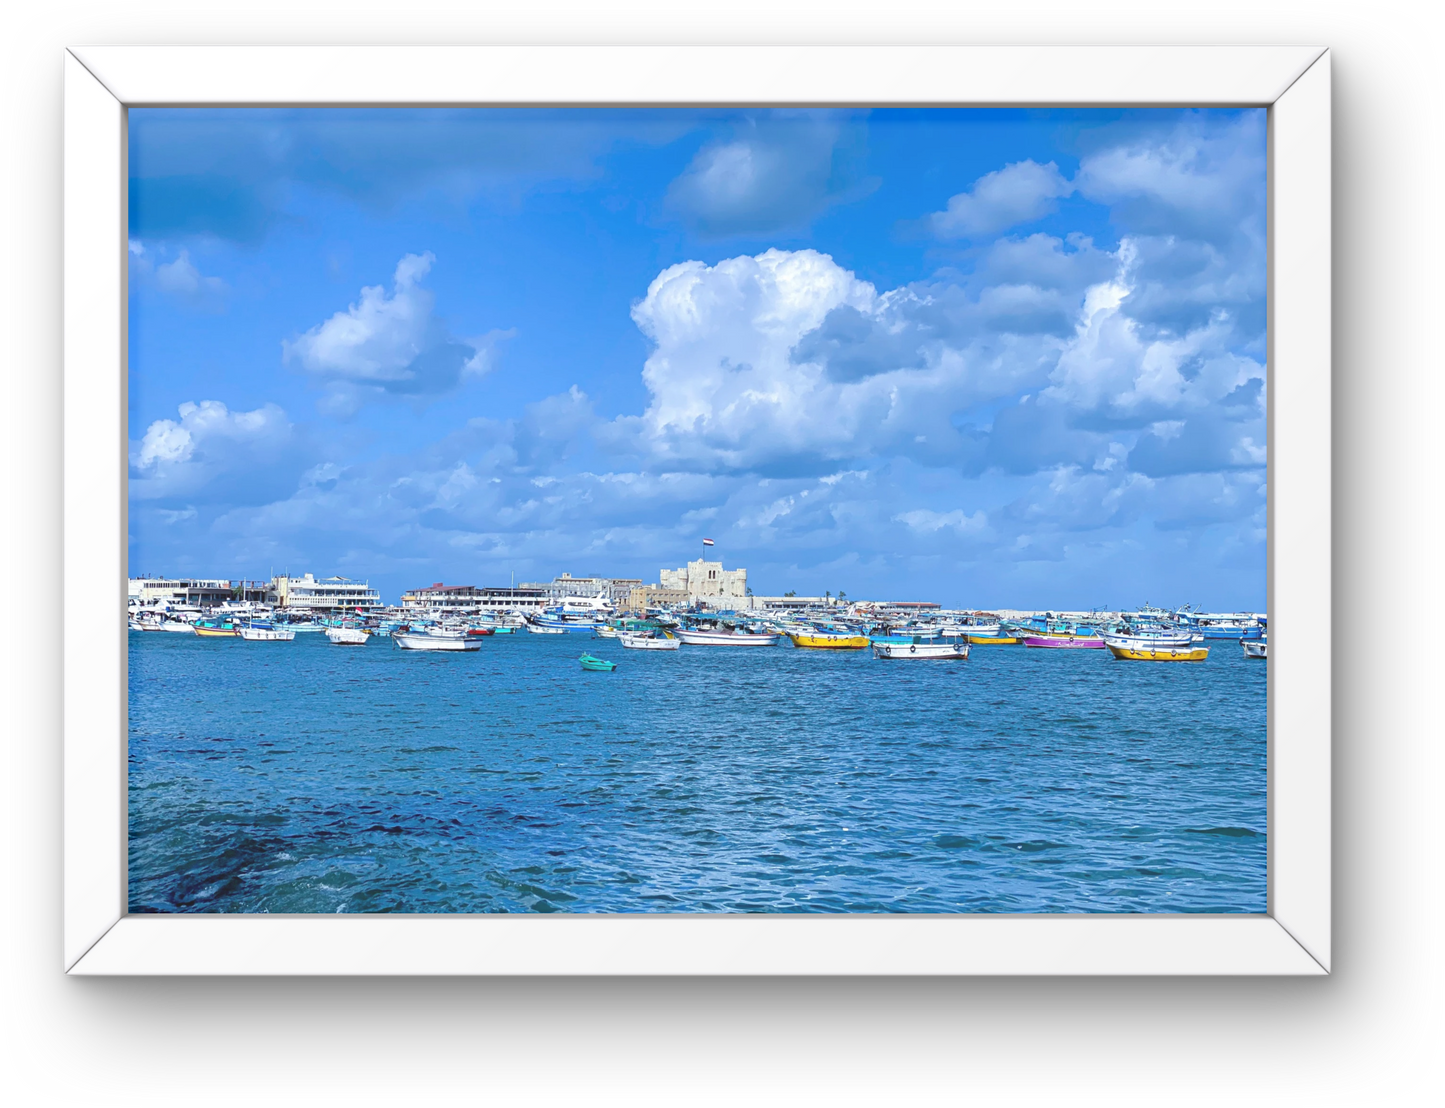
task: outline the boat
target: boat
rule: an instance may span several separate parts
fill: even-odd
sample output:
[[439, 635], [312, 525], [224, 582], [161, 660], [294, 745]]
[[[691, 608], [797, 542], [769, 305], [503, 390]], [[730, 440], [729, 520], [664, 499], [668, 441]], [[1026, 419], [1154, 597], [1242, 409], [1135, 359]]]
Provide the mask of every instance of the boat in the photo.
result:
[[194, 625], [183, 620], [175, 619], [169, 619], [161, 622], [157, 629], [164, 632], [174, 633], [189, 634], [194, 635], [196, 632]]
[[844, 632], [837, 632], [809, 629], [809, 630], [790, 632], [788, 636], [796, 648], [839, 650], [854, 650], [867, 648], [871, 642], [867, 635]]
[[1187, 647], [1196, 641], [1194, 633], [1187, 630], [1173, 632], [1158, 631], [1107, 633], [1102, 637], [1106, 646], [1127, 648], [1143, 650], [1170, 647], [1174, 648]]
[[369, 632], [361, 628], [340, 626], [342, 627], [326, 627], [325, 632], [326, 636], [333, 645], [363, 645], [368, 641]]
[[603, 622], [587, 614], [582, 614], [564, 606], [560, 608], [552, 608], [531, 616], [530, 626], [554, 629], [558, 629], [565, 632], [595, 632], [599, 626], [606, 626]]
[[970, 645], [966, 643], [938, 642], [916, 637], [912, 643], [892, 642], [873, 643], [874, 658], [886, 660], [898, 659], [905, 660], [965, 660], [969, 657]]
[[238, 628], [238, 634], [245, 641], [292, 641], [295, 637], [295, 631], [283, 628], [278, 628], [271, 624], [264, 622], [258, 623], [253, 621]]
[[197, 621], [193, 626], [195, 634], [204, 637], [226, 637], [233, 638], [238, 636], [238, 627], [229, 619], [210, 618]]
[[748, 632], [735, 629], [723, 629], [679, 628], [673, 632], [681, 643], [689, 645], [710, 646], [775, 646], [781, 636], [777, 634]]
[[610, 672], [616, 669], [618, 663], [595, 657], [587, 652], [580, 656], [580, 662], [583, 669], [589, 671]]
[[530, 633], [537, 634], [567, 634], [567, 628], [560, 626], [551, 626], [535, 623], [529, 623], [526, 628]]
[[1156, 661], [1203, 661], [1207, 659], [1209, 651], [1208, 647], [1190, 643], [1182, 646], [1167, 646], [1159, 645], [1143, 647], [1120, 646], [1111, 644], [1108, 648], [1116, 659]]
[[650, 634], [636, 634], [621, 632], [618, 637], [624, 647], [630, 649], [663, 650], [678, 650], [682, 644], [680, 639], [673, 637], [655, 637]]
[[1034, 648], [1064, 648], [1068, 649], [1089, 648], [1105, 648], [1105, 643], [1102, 636], [1091, 634], [1083, 635], [1029, 635], [1024, 637], [1024, 646]]
[[400, 649], [424, 651], [464, 651], [468, 652], [480, 650], [482, 643], [482, 638], [475, 636], [396, 631], [390, 636]]
[[1268, 644], [1267, 639], [1257, 640], [1242, 639], [1243, 656], [1248, 659], [1268, 659]]

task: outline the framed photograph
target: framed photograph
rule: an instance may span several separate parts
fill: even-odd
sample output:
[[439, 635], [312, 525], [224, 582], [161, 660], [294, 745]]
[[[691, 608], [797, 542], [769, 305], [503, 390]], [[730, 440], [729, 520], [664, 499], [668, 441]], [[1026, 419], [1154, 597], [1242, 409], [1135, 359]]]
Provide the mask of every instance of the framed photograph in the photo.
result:
[[65, 970], [75, 974], [1321, 974], [1330, 971], [1330, 57], [1322, 47], [476, 47], [75, 47], [65, 54]]

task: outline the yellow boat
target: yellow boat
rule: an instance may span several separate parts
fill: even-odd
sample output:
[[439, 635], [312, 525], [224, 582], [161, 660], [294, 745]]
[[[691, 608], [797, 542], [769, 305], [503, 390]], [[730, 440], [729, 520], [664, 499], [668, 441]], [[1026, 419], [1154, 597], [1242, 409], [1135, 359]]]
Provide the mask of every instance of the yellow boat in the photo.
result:
[[1021, 641], [1018, 637], [1006, 636], [977, 636], [969, 634], [965, 636], [968, 642], [972, 644], [1017, 644]]
[[866, 649], [871, 643], [867, 635], [853, 635], [812, 631], [803, 633], [789, 633], [789, 637], [795, 647], [815, 649], [856, 650]]
[[239, 637], [239, 631], [237, 627], [229, 621], [222, 621], [214, 619], [196, 621], [194, 625], [196, 635], [204, 637]]
[[1203, 661], [1208, 657], [1209, 647], [1197, 646], [1138, 648], [1108, 644], [1108, 648], [1116, 658], [1132, 660], [1167, 661]]

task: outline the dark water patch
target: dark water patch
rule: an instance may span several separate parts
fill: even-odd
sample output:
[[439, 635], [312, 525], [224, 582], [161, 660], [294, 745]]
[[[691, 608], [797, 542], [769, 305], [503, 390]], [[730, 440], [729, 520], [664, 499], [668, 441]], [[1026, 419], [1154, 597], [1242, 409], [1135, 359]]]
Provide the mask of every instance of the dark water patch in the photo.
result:
[[1209, 827], [1211, 828], [1196, 829], [1192, 828], [1186, 829], [1188, 833], [1202, 835], [1215, 835], [1233, 838], [1262, 838], [1262, 834], [1251, 829], [1242, 827]]

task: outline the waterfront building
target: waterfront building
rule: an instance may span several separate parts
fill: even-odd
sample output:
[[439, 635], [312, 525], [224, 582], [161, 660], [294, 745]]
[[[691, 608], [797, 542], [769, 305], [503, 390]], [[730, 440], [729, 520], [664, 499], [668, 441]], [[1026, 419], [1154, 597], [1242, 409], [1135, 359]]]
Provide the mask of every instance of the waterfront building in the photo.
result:
[[233, 584], [230, 580], [212, 579], [181, 579], [142, 577], [128, 579], [128, 599], [144, 605], [169, 604], [182, 604], [200, 607], [210, 607], [234, 598]]
[[374, 608], [382, 606], [379, 592], [365, 583], [338, 576], [317, 580], [310, 572], [301, 577], [282, 576], [272, 578], [271, 584], [275, 594], [276, 602], [279, 606], [318, 612]]
[[401, 602], [403, 608], [442, 612], [483, 611], [525, 611], [540, 610], [551, 602], [541, 589], [531, 586], [503, 587], [448, 586], [439, 582], [427, 587], [410, 590], [402, 595]]
[[746, 569], [725, 570], [721, 561], [710, 561], [700, 559], [688, 562], [685, 567], [673, 570], [663, 569], [660, 573], [659, 584], [661, 588], [682, 591], [688, 596], [690, 602], [710, 598], [733, 598], [744, 601], [748, 595]]
[[601, 595], [614, 604], [627, 603], [633, 589], [643, 585], [642, 579], [628, 579], [594, 576], [574, 577], [569, 573], [563, 573], [550, 582], [539, 582], [523, 583], [520, 588], [530, 590], [540, 590], [550, 603], [556, 603], [572, 598], [595, 598]]
[[650, 608], [686, 606], [689, 602], [688, 594], [683, 590], [664, 588], [655, 585], [632, 587], [624, 606], [628, 611], [643, 612]]

